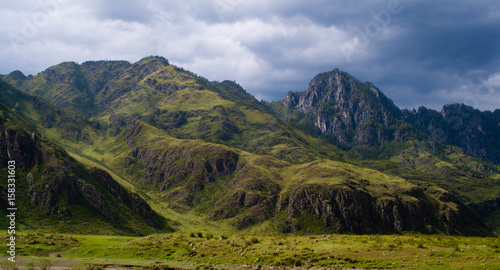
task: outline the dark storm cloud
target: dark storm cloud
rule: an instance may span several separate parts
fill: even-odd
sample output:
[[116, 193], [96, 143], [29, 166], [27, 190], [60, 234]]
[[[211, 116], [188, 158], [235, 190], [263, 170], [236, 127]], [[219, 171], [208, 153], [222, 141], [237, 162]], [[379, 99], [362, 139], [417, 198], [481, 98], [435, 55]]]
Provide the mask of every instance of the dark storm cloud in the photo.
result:
[[[493, 77], [499, 72], [500, 44], [499, 3], [492, 1], [473, 2], [461, 1], [442, 1], [438, 2], [422, 1], [405, 1], [400, 1], [401, 12], [391, 15], [386, 26], [380, 27], [380, 33], [369, 38], [369, 44], [355, 49], [350, 60], [332, 64], [345, 70], [362, 80], [370, 80], [378, 86], [401, 107], [417, 107], [424, 104], [436, 108], [447, 103], [468, 101], [480, 85], [481, 79]], [[362, 7], [353, 4], [339, 11], [337, 16], [333, 13], [334, 18], [341, 17], [340, 21], [323, 19], [322, 23], [328, 22], [344, 27], [351, 36], [360, 37], [359, 29], [362, 35], [368, 36], [366, 26], [378, 20], [372, 15], [387, 11], [385, 4], [390, 1], [373, 1], [369, 7]], [[479, 106], [484, 109], [491, 108], [494, 103], [480, 101]], [[490, 96], [498, 102], [498, 90]], [[457, 91], [454, 99], [450, 99], [453, 95], [445, 94]], [[333, 67], [327, 64], [322, 66], [326, 70]], [[348, 17], [344, 14], [343, 10], [347, 10]], [[310, 64], [310, 71], [315, 64]], [[313, 11], [311, 16], [316, 16]]]
[[[389, 96], [397, 96], [397, 88], [407, 88], [411, 89], [405, 97], [395, 100], [399, 105], [405, 107], [414, 107], [419, 106], [410, 100], [422, 101], [416, 96], [432, 96], [433, 100], [423, 104], [436, 107], [446, 103], [467, 101], [477, 87], [481, 87], [480, 79], [494, 76], [499, 72], [500, 48], [499, 21], [498, 12], [500, 10], [498, 2], [488, 1], [477, 2], [457, 1], [445, 1], [434, 3], [417, 1], [408, 4], [400, 15], [394, 17], [391, 23], [399, 29], [397, 34], [388, 39], [375, 40], [369, 49], [374, 51], [373, 57], [362, 61], [365, 66], [373, 66], [360, 71], [364, 78], [372, 76], [372, 80]], [[439, 91], [451, 92], [465, 87], [469, 90], [461, 89], [469, 94], [457, 94], [455, 100], [449, 100], [449, 94], [440, 98]], [[484, 102], [482, 108], [492, 108]], [[491, 97], [499, 98], [498, 93]]]
[[[213, 80], [235, 80], [259, 99], [280, 100], [289, 90], [302, 91], [316, 74], [338, 68], [342, 69], [363, 81], [371, 81], [400, 107], [412, 108], [424, 105], [439, 109], [443, 104], [467, 102], [482, 109], [493, 109], [500, 103], [500, 3], [492, 0], [478, 1], [449, 1], [376, 0], [348, 1], [314, 0], [309, 1], [287, 0], [240, 0], [104, 1], [71, 2], [66, 0], [21, 0], [0, 5], [0, 34], [5, 37], [18, 37], [12, 43], [12, 38], [0, 40], [0, 73], [8, 73], [17, 68], [26, 73], [35, 73], [63, 61], [79, 61], [105, 59], [122, 59], [134, 62], [148, 55], [163, 55], [173, 63]], [[47, 9], [44, 3], [52, 3], [52, 9]], [[25, 33], [30, 26], [33, 32]]]

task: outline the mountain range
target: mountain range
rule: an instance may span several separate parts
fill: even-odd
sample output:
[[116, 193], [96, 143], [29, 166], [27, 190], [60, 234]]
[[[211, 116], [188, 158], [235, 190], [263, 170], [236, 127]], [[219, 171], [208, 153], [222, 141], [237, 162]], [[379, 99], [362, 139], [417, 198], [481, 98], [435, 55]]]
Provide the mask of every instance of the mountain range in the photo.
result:
[[[170, 64], [164, 57], [147, 57], [136, 63], [121, 61], [91, 61], [80, 64], [67, 62], [51, 67], [35, 76], [16, 71], [0, 77], [0, 158], [3, 164], [14, 158], [19, 165], [19, 199], [20, 219], [24, 229], [44, 231], [121, 234], [145, 234], [164, 231], [224, 231], [230, 233], [399, 233], [404, 231], [469, 235], [489, 235], [500, 230], [500, 145], [496, 139], [500, 133], [500, 110], [482, 112], [466, 105], [447, 105], [439, 112], [422, 107], [417, 110], [401, 110], [373, 84], [361, 81], [338, 69], [317, 75], [304, 92], [290, 92], [279, 102], [259, 102], [234, 81], [214, 82]], [[1, 201], [6, 201], [6, 184], [2, 183]]]

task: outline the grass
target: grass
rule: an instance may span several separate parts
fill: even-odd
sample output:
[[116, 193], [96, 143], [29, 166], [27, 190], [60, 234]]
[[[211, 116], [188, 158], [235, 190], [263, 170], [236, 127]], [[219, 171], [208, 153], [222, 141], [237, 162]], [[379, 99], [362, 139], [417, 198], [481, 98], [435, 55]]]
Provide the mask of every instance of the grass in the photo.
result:
[[211, 91], [207, 90], [185, 89], [177, 92], [177, 96], [173, 99], [171, 98], [162, 100], [162, 105], [158, 108], [165, 109], [171, 111], [186, 111], [205, 110], [209, 110], [216, 106], [225, 105], [223, 106], [231, 105], [235, 105], [232, 102], [222, 99], [215, 93]]
[[[155, 262], [184, 269], [193, 269], [208, 266], [218, 269], [242, 269], [244, 265], [278, 266], [310, 268], [314, 267], [380, 269], [499, 269], [500, 244], [498, 238], [485, 238], [411, 234], [391, 235], [343, 235], [337, 234], [304, 236], [290, 235], [271, 236], [255, 235], [212, 235], [199, 231], [191, 235], [185, 234], [156, 234], [145, 237], [130, 237], [112, 236], [19, 234], [17, 248], [23, 252], [21, 256], [29, 258], [35, 257], [46, 258], [56, 248], [61, 248], [58, 260], [75, 260], [85, 263], [90, 263], [142, 266]], [[59, 241], [54, 245], [50, 245], [45, 240], [50, 238]]]
[[[378, 171], [370, 169], [357, 167], [349, 164], [328, 160], [320, 160], [304, 164], [295, 165], [285, 169], [283, 173], [284, 179], [287, 179], [287, 185], [289, 186], [296, 182], [301, 182], [313, 184], [344, 184], [348, 181], [355, 181], [364, 184], [371, 193], [376, 194], [387, 192], [399, 192], [416, 186], [401, 178], [384, 174]], [[284, 191], [288, 190], [285, 187]]]

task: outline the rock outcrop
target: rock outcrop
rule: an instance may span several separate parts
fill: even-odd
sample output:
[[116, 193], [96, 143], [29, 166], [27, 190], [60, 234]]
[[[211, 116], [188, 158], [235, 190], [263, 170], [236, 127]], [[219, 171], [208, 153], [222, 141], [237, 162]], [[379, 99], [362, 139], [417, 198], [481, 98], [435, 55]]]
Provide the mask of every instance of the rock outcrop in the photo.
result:
[[369, 192], [360, 188], [347, 185], [331, 185], [310, 184], [300, 186], [290, 192], [288, 196], [281, 197], [278, 203], [278, 211], [286, 210], [289, 215], [282, 228], [283, 232], [295, 233], [302, 229], [307, 229], [301, 220], [304, 216], [319, 220], [325, 227], [330, 228], [339, 233], [347, 232], [364, 234], [383, 233], [398, 233], [404, 231], [419, 231], [425, 233], [443, 232], [447, 234], [454, 234], [468, 235], [472, 234], [489, 235], [488, 229], [476, 214], [457, 199], [450, 193], [434, 187], [428, 189], [415, 187], [407, 190], [398, 195], [375, 196]]
[[417, 111], [401, 110], [377, 88], [367, 81], [363, 83], [344, 72], [336, 69], [331, 72], [320, 74], [315, 77], [304, 92], [289, 92], [281, 101], [285, 106], [297, 112], [309, 114], [314, 124], [321, 132], [334, 138], [339, 144], [348, 146], [357, 144], [373, 146], [386, 142], [411, 140], [425, 136], [432, 138], [440, 143], [454, 145], [465, 149], [471, 154], [488, 160], [496, 164], [500, 164], [500, 143], [497, 139], [500, 129], [500, 110], [482, 112], [469, 106], [456, 104], [442, 106], [441, 113], [421, 106]]
[[397, 121], [400, 117], [400, 110], [378, 89], [372, 84], [367, 82], [362, 83], [341, 70], [336, 69], [331, 72], [319, 74], [310, 82], [308, 88], [303, 92], [289, 92], [282, 100], [283, 105], [302, 113], [312, 113], [314, 124], [322, 132], [334, 136], [339, 143], [347, 145], [354, 143], [366, 144], [370, 145], [392, 140], [397, 129]]
[[142, 145], [138, 142], [144, 142], [139, 137], [144, 135], [144, 126], [139, 121], [129, 125], [123, 136], [127, 142], [129, 149], [132, 149], [124, 161], [131, 164], [137, 162], [144, 168], [143, 178], [141, 182], [141, 186], [151, 186], [161, 191], [167, 190], [174, 186], [182, 186], [182, 190], [174, 190], [165, 197], [174, 203], [170, 206], [179, 211], [185, 210], [193, 205], [194, 194], [203, 190], [205, 186], [214, 181], [217, 177], [221, 177], [229, 175], [236, 169], [239, 157], [237, 153], [227, 147], [213, 144], [198, 144], [194, 142], [190, 142], [183, 144], [162, 145], [161, 148]]
[[[136, 194], [129, 193], [106, 172], [96, 168], [89, 170], [69, 156], [66, 152], [54, 144], [40, 137], [34, 133], [30, 135], [24, 129], [17, 127], [13, 129], [12, 124], [6, 125], [5, 120], [0, 117], [0, 160], [7, 164], [7, 160], [14, 160], [16, 164], [16, 172], [20, 175], [28, 174], [27, 188], [26, 192], [32, 205], [37, 206], [41, 214], [46, 217], [54, 217], [60, 220], [70, 220], [75, 213], [72, 213], [73, 206], [77, 205], [85, 207], [101, 215], [110, 222], [123, 222], [119, 213], [114, 208], [118, 202], [119, 207], [129, 208], [154, 228], [159, 229], [163, 228], [164, 224], [163, 218], [156, 214], [145, 201]], [[19, 184], [21, 189], [25, 184]], [[117, 199], [111, 199], [110, 195]]]
[[421, 106], [418, 110], [408, 111], [403, 111], [405, 120], [424, 132], [428, 134], [437, 141], [441, 143], [455, 145], [464, 149], [471, 154], [488, 160], [496, 164], [500, 164], [500, 143], [497, 137], [500, 132], [500, 109], [493, 112], [487, 111], [482, 112], [467, 105], [452, 104], [444, 106], [440, 113]]

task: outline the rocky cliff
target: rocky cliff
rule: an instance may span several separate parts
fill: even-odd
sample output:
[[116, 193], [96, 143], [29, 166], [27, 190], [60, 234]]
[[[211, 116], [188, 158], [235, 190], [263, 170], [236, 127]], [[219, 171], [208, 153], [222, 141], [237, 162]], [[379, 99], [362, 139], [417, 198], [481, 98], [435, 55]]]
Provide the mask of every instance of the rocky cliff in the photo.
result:
[[282, 99], [282, 103], [289, 108], [302, 113], [312, 113], [314, 125], [320, 129], [322, 133], [326, 133], [335, 137], [338, 142], [348, 145], [355, 143], [374, 145], [397, 138], [397, 126], [402, 112], [378, 89], [372, 84], [367, 82], [363, 83], [346, 73], [336, 69], [331, 72], [319, 74], [310, 82], [305, 92], [290, 92]]
[[461, 104], [445, 105], [440, 112], [422, 107], [417, 110], [409, 111], [403, 111], [403, 116], [405, 120], [424, 132], [428, 134], [437, 141], [444, 144], [449, 144], [459, 146], [475, 156], [481, 157], [490, 161], [496, 164], [500, 164], [500, 143], [497, 138], [500, 133], [500, 109], [493, 112], [487, 111], [482, 112], [469, 106]]
[[432, 233], [443, 232], [447, 234], [480, 235], [489, 235], [488, 229], [476, 213], [466, 206], [450, 192], [431, 184], [421, 181], [407, 181], [400, 178], [388, 176], [368, 169], [354, 172], [352, 167], [328, 161], [318, 161], [289, 169], [298, 173], [289, 179], [290, 183], [279, 195], [275, 212], [287, 214], [281, 229], [285, 232], [314, 231], [322, 230], [338, 232], [367, 233], [390, 233], [406, 231], [419, 231], [425, 233]]
[[[129, 193], [106, 172], [97, 168], [87, 169], [68, 155], [65, 151], [54, 144], [42, 138], [35, 133], [29, 134], [22, 128], [10, 122], [9, 118], [15, 117], [14, 113], [4, 113], [0, 120], [0, 160], [7, 164], [7, 160], [14, 160], [16, 164], [16, 172], [18, 176], [18, 194], [26, 194], [32, 207], [24, 206], [28, 209], [39, 208], [34, 213], [49, 218], [55, 218], [62, 221], [71, 221], [74, 217], [81, 214], [72, 211], [84, 208], [98, 215], [89, 217], [90, 220], [101, 219], [128, 233], [134, 230], [126, 225], [130, 221], [125, 221], [123, 214], [130, 215], [137, 215], [136, 221], [142, 219], [145, 232], [149, 231], [153, 228], [160, 229], [165, 227], [165, 221], [150, 208], [148, 204], [136, 194]], [[31, 220], [24, 219], [20, 221], [30, 225], [37, 226], [41, 224], [31, 224]], [[19, 199], [20, 203], [23, 204], [23, 199]]]
[[402, 142], [416, 139], [431, 138], [442, 144], [454, 145], [465, 149], [471, 154], [488, 160], [496, 164], [500, 164], [500, 143], [496, 138], [500, 131], [500, 110], [482, 112], [469, 106], [456, 104], [443, 106], [441, 113], [421, 106], [418, 110], [401, 110], [377, 88], [367, 81], [363, 83], [346, 73], [336, 69], [331, 72], [319, 74], [312, 80], [304, 92], [289, 92], [281, 101], [285, 106], [295, 112], [308, 114], [315, 126], [323, 133], [333, 138], [342, 145], [365, 145], [372, 146], [379, 145], [385, 142]]
[[288, 213], [288, 219], [283, 227], [284, 232], [296, 232], [305, 226], [301, 223], [301, 217], [308, 216], [319, 219], [323, 224], [337, 232], [351, 232], [364, 234], [369, 233], [390, 233], [406, 231], [419, 231], [425, 233], [443, 232], [447, 234], [477, 234], [488, 235], [488, 229], [476, 214], [457, 199], [450, 193], [434, 187], [426, 188], [415, 187], [402, 191], [400, 195], [388, 194], [384, 196], [375, 196], [365, 190], [346, 185], [321, 185], [317, 184], [301, 186], [291, 192], [289, 196], [282, 198], [279, 204], [278, 210], [286, 209]]

